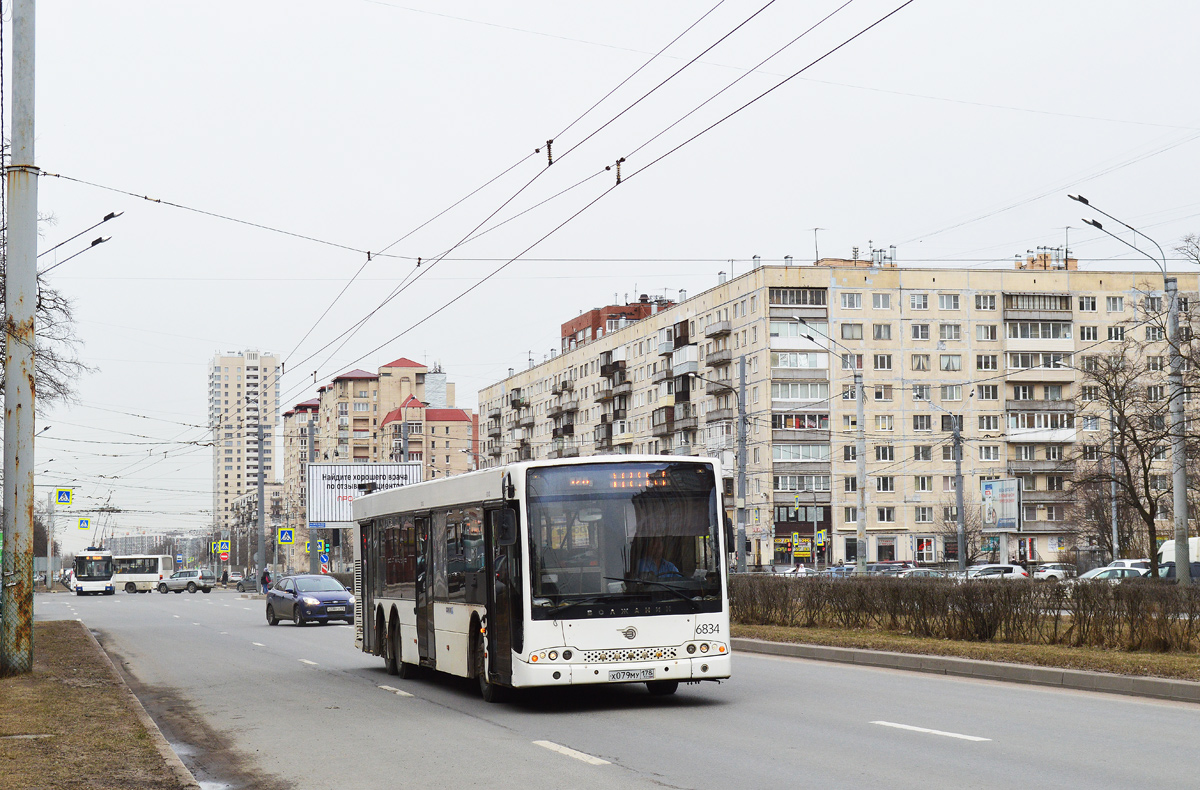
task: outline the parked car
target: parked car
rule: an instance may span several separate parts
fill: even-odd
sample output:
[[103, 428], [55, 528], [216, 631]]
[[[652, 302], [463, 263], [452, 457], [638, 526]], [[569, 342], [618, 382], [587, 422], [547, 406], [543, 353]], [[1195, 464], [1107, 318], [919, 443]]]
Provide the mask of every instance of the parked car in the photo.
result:
[[774, 574], [793, 577], [820, 576], [819, 572], [813, 568], [804, 565], [794, 566], [778, 565], [774, 567]]
[[231, 584], [238, 585], [242, 582], [243, 578], [243, 574], [241, 572], [233, 571], [228, 574], [227, 583]]
[[928, 568], [909, 568], [896, 572], [894, 575], [900, 578], [947, 578], [946, 574], [940, 571]]
[[[1175, 580], [1176, 576], [1176, 563], [1172, 562], [1159, 564], [1158, 573], [1158, 578], [1164, 579]], [[1190, 562], [1191, 574], [1191, 578], [1194, 580], [1200, 579], [1200, 562]]]
[[882, 561], [874, 563], [867, 564], [867, 573], [878, 575], [885, 574], [892, 574], [907, 569], [915, 567], [914, 563], [906, 561]]
[[1033, 578], [1039, 580], [1048, 580], [1057, 581], [1072, 578], [1078, 574], [1075, 566], [1068, 563], [1046, 563], [1036, 567], [1033, 574]]
[[1136, 568], [1106, 567], [1093, 569], [1077, 577], [1073, 582], [1096, 581], [1106, 581], [1112, 584], [1116, 584], [1125, 579], [1142, 577], [1145, 573], [1142, 569]]
[[1030, 577], [1027, 571], [1019, 565], [1005, 564], [986, 564], [967, 568], [966, 575], [967, 580], [1017, 579]]
[[277, 625], [281, 619], [291, 619], [298, 627], [310, 622], [327, 622], [331, 620], [344, 620], [350, 624], [354, 623], [354, 596], [336, 579], [329, 576], [305, 574], [285, 577], [276, 582], [267, 593], [266, 618], [269, 625]]
[[1114, 568], [1132, 568], [1147, 571], [1150, 569], [1150, 561], [1147, 559], [1116, 559], [1109, 563], [1107, 567]]
[[167, 578], [160, 581], [157, 588], [159, 592], [164, 594], [168, 592], [182, 593], [185, 589], [190, 593], [194, 593], [198, 590], [209, 593], [217, 582], [217, 578], [211, 570], [207, 569], [179, 570]]
[[823, 575], [835, 578], [844, 578], [855, 574], [856, 566], [852, 565], [842, 565], [830, 567], [821, 572]]

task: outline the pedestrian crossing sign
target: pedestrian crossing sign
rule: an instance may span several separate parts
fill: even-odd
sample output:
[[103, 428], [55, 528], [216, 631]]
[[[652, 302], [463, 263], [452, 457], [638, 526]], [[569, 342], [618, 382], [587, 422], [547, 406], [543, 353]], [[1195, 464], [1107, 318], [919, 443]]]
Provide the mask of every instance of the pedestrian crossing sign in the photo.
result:
[[304, 553], [310, 553], [311, 543], [311, 541], [306, 541], [304, 547]]
[[230, 552], [230, 540], [220, 540], [219, 543], [219, 552]]
[[73, 497], [73, 490], [68, 488], [58, 488], [55, 493], [55, 504], [71, 506]]
[[326, 551], [325, 540], [317, 540], [317, 548], [319, 553], [322, 553]]
[[293, 544], [293, 530], [291, 529], [280, 528], [278, 531], [278, 543], [282, 545], [289, 545]]
[[210, 553], [214, 555], [218, 553], [218, 541], [212, 541], [210, 544]]
[[82, 530], [90, 529], [90, 518], [78, 518], [78, 528]]

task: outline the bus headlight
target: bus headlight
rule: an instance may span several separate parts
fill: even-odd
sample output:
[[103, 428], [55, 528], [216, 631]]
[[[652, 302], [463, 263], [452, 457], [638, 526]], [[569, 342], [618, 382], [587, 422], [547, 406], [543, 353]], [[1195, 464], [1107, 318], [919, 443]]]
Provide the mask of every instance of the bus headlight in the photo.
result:
[[553, 661], [558, 659], [558, 655], [557, 651], [551, 650], [548, 654], [548, 659]]

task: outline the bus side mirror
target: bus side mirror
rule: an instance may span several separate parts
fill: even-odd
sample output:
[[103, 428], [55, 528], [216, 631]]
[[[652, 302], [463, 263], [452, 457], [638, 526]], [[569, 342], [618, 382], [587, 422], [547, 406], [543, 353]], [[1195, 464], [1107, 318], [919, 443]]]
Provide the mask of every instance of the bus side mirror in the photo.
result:
[[502, 546], [511, 546], [516, 544], [517, 540], [517, 526], [516, 511], [506, 508], [495, 512], [497, 542]]
[[727, 514], [724, 518], [725, 540], [725, 545], [728, 550], [736, 551], [736, 546], [734, 534], [733, 521]]

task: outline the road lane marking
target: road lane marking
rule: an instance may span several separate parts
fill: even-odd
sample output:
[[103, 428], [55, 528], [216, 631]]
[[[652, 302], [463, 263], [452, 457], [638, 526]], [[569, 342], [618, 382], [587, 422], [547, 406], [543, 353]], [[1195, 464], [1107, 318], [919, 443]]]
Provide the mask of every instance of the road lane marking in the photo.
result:
[[386, 685], [379, 685], [378, 688], [391, 692], [399, 696], [406, 697], [412, 697], [413, 695], [400, 689], [396, 688]]
[[264, 644], [256, 642], [252, 642], [252, 645], [259, 646], [265, 646]]
[[173, 615], [174, 618], [178, 619], [181, 617], [178, 615]]
[[221, 636], [222, 635], [228, 635], [229, 632], [219, 632]]
[[611, 763], [598, 757], [593, 756], [550, 741], [540, 740], [542, 741], [533, 741], [534, 744], [592, 765], [604, 765]]
[[252, 610], [248, 607], [243, 607], [243, 609], [247, 611], [251, 611]]
[[303, 659], [299, 659], [299, 662], [314, 666], [319, 665], [315, 662], [309, 660]]
[[911, 731], [959, 739], [976, 742], [987, 742], [992, 740], [987, 738], [943, 731], [896, 723], [883, 721], [872, 721], [871, 724], [878, 725]]
[[194, 622], [193, 621], [192, 625], [197, 626], [198, 626], [201, 624]]

